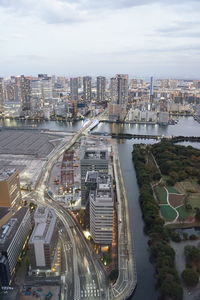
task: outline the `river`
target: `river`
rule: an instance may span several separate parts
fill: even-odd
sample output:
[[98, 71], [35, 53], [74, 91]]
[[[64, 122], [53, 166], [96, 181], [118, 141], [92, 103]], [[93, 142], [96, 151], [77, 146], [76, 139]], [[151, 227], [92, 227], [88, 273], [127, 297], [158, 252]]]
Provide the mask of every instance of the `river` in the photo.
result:
[[[154, 269], [149, 260], [148, 238], [143, 231], [144, 225], [139, 204], [138, 197], [139, 193], [131, 154], [133, 145], [135, 143], [153, 143], [156, 141], [150, 140], [119, 140], [118, 149], [119, 147], [120, 160], [123, 174], [129, 202], [131, 224], [133, 229], [133, 233], [135, 252], [136, 263], [138, 280], [138, 284], [135, 292], [131, 299], [136, 300], [147, 300], [147, 294], [148, 296], [148, 300], [157, 300], [157, 293], [155, 289]], [[192, 117], [181, 117], [178, 123], [179, 124], [166, 126], [153, 125], [137, 124], [119, 124], [101, 123], [93, 130], [100, 132], [115, 133], [120, 132], [138, 134], [161, 135], [170, 136], [174, 135], [175, 136], [181, 135], [188, 136], [200, 136], [200, 124], [195, 121]], [[74, 123], [68, 122], [45, 121], [36, 123], [32, 121], [6, 120], [4, 121], [0, 120], [0, 126], [32, 126], [43, 129], [47, 129], [65, 131], [76, 131], [83, 125], [83, 121], [79, 121]]]

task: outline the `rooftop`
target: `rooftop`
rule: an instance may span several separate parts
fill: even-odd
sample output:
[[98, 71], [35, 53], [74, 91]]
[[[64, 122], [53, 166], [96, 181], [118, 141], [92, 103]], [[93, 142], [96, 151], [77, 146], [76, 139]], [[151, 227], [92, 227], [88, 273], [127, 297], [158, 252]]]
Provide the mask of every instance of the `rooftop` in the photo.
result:
[[86, 150], [83, 157], [85, 159], [95, 159], [93, 160], [98, 159], [107, 160], [108, 158], [108, 151], [106, 150], [101, 150], [89, 149], [91, 150]]
[[33, 243], [40, 240], [41, 241], [42, 241], [45, 243], [49, 243], [51, 239], [52, 233], [53, 235], [54, 228], [56, 224], [56, 217], [55, 213], [53, 209], [50, 209], [44, 206], [39, 206], [36, 211], [35, 214], [35, 226], [30, 239], [29, 242], [29, 243]]
[[5, 129], [0, 129], [0, 154], [11, 154], [26, 155], [30, 155], [38, 157], [46, 157], [54, 148], [61, 141], [58, 141], [58, 135], [54, 135], [43, 133], [39, 130], [33, 130]]
[[12, 175], [16, 172], [16, 169], [12, 169], [4, 168], [5, 169], [0, 169], [0, 181], [4, 181], [6, 180]]
[[10, 218], [8, 222], [2, 226], [0, 228], [0, 249], [6, 250], [10, 244], [18, 229], [28, 209], [27, 207], [23, 207], [15, 213], [12, 218]]

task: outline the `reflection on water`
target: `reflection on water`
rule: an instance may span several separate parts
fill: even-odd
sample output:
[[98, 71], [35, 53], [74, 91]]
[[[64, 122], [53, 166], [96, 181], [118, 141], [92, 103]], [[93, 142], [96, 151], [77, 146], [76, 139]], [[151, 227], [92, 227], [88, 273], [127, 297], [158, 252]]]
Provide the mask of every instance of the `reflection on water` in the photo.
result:
[[117, 133], [126, 133], [148, 135], [155, 135], [176, 136], [182, 135], [187, 136], [200, 136], [200, 124], [191, 117], [180, 117], [179, 120], [178, 124], [173, 125], [163, 126], [156, 124], [157, 125], [135, 124], [105, 123], [101, 123], [93, 130], [98, 132]]
[[12, 120], [8, 119], [2, 120], [1, 118], [0, 122], [0, 126], [13, 127], [22, 127], [22, 126], [35, 128], [42, 129], [46, 129], [62, 131], [62, 130], [67, 131], [75, 131], [79, 130], [82, 126], [84, 121], [83, 120], [74, 122], [56, 121], [46, 121], [26, 120]]

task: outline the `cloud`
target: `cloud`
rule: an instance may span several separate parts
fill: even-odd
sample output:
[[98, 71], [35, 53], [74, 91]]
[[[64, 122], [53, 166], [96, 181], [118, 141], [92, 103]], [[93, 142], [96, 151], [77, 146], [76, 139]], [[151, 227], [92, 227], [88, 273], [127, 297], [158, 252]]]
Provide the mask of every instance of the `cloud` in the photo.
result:
[[[49, 23], [68, 23], [81, 22], [86, 21], [94, 17], [93, 12], [95, 11], [97, 16], [98, 13], [106, 12], [112, 10], [118, 10], [130, 8], [138, 6], [155, 4], [156, 3], [160, 5], [162, 4], [171, 5], [182, 5], [188, 2], [188, 0], [182, 0], [180, 4], [180, 0], [37, 0], [39, 1], [31, 0], [0, 0], [0, 8], [8, 10], [14, 14], [22, 16], [34, 16], [40, 19], [44, 22]], [[193, 3], [198, 3], [199, 0], [191, 0], [190, 5]]]
[[195, 38], [200, 36], [200, 21], [198, 20], [196, 21], [183, 21], [175, 22], [167, 26], [162, 27], [158, 28], [157, 33], [161, 36], [165, 37], [184, 38]]
[[15, 15], [31, 17], [36, 17], [47, 23], [71, 23], [83, 21], [85, 20], [86, 12], [82, 9], [80, 9], [79, 4], [75, 1], [73, 2], [57, 0], [41, 0], [37, 1], [33, 0], [17, 0], [19, 1], [11, 0], [0, 0], [0, 7], [3, 9], [13, 13]]

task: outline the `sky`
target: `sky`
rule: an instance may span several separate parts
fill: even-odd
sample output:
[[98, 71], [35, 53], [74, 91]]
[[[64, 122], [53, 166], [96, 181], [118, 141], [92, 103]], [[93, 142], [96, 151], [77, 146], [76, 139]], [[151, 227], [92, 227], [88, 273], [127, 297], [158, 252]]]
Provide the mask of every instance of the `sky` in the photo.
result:
[[112, 76], [118, 73], [127, 73], [131, 77], [140, 77], [151, 76], [171, 78], [200, 78], [200, 0], [88, 0], [0, 0], [0, 76], [19, 75], [35, 75], [39, 73], [44, 73], [69, 76], [96, 75]]

